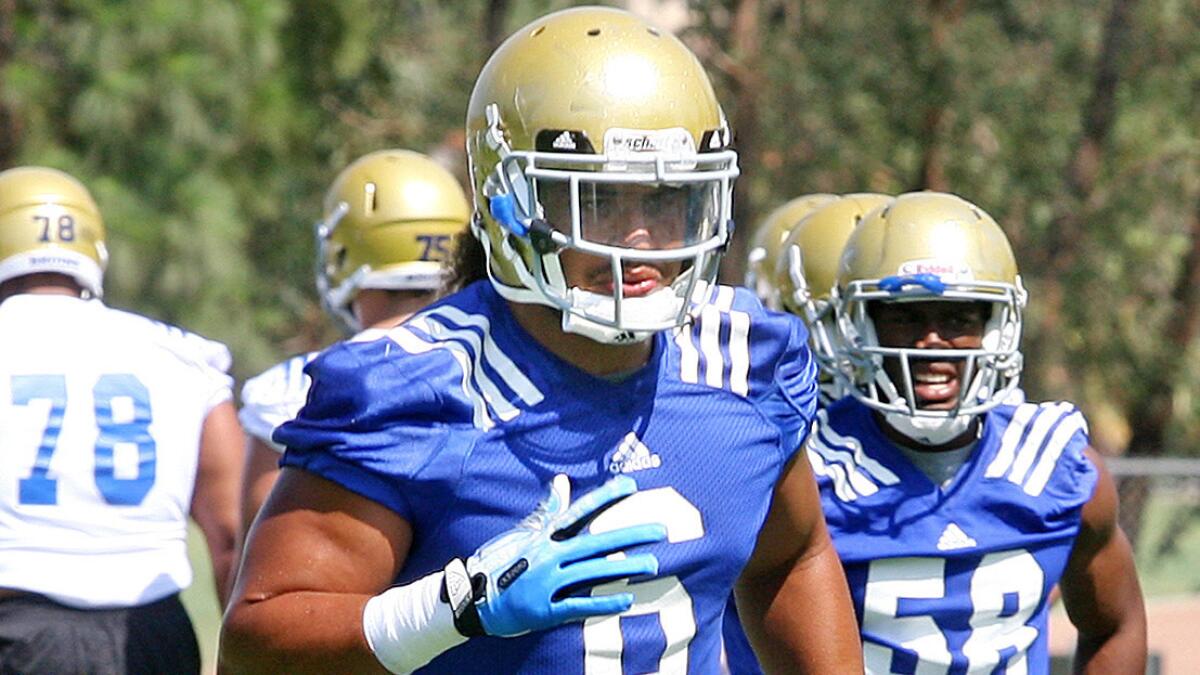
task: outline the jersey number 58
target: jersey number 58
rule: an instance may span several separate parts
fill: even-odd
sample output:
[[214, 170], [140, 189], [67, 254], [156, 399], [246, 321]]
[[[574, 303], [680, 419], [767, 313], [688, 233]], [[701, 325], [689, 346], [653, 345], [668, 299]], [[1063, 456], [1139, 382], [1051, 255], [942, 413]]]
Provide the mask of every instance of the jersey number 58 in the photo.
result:
[[1004, 660], [1007, 673], [1028, 673], [1026, 652], [1038, 635], [1037, 628], [1025, 624], [1042, 600], [1045, 574], [1032, 554], [1022, 549], [986, 554], [971, 575], [969, 632], [958, 656], [952, 658], [950, 642], [935, 620], [937, 606], [949, 607], [955, 603], [945, 597], [944, 558], [914, 557], [876, 560], [871, 563], [865, 592], [863, 617], [864, 655], [868, 673], [890, 673], [897, 649], [916, 654], [918, 661], [915, 672], [921, 675], [935, 675], [947, 672], [952, 663], [966, 662], [967, 673], [991, 673]]

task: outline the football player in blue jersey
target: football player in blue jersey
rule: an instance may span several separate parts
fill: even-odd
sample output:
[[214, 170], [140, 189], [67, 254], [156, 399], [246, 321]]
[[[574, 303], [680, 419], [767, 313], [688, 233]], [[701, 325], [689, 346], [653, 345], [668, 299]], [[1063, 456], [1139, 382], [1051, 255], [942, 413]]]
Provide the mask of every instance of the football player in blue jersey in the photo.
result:
[[[445, 279], [445, 264], [454, 236], [466, 228], [471, 212], [461, 186], [450, 173], [424, 154], [402, 149], [386, 149], [363, 155], [338, 173], [324, 197], [322, 216], [315, 229], [317, 248], [316, 283], [324, 309], [349, 333], [395, 326], [434, 300]], [[282, 447], [271, 440], [271, 434], [278, 425], [293, 418], [306, 400], [310, 381], [302, 368], [319, 353], [311, 352], [291, 357], [246, 382], [242, 390], [242, 406], [238, 416], [249, 438], [242, 500], [243, 533], [248, 529], [277, 477]]]
[[1057, 582], [1079, 637], [1076, 672], [1142, 674], [1147, 650], [1144, 607], [1129, 544], [1117, 524], [1115, 482], [1089, 444], [1084, 416], [1068, 402], [1010, 404], [1021, 370], [1021, 314], [1026, 297], [1009, 244], [994, 220], [976, 206], [948, 193], [922, 192], [903, 195], [867, 217], [853, 232], [841, 257], [835, 300], [838, 336], [834, 342], [851, 394], [822, 411], [806, 447], [820, 485], [827, 521], [847, 574], [860, 624], [868, 673], [1049, 672], [1046, 629], [1049, 593]]
[[466, 121], [476, 209], [474, 227], [486, 257], [486, 277], [441, 300], [382, 336], [364, 336], [324, 352], [308, 367], [314, 381], [307, 405], [273, 437], [287, 446], [282, 474], [253, 530], [221, 644], [229, 671], [364, 672], [377, 670], [463, 673], [718, 672], [722, 610], [736, 582], [760, 656], [776, 672], [861, 673], [861, 654], [844, 576], [825, 529], [811, 469], [797, 451], [814, 414], [815, 370], [800, 320], [766, 312], [750, 292], [714, 285], [718, 259], [730, 236], [730, 197], [737, 167], [724, 117], [699, 61], [678, 40], [620, 9], [578, 8], [550, 14], [521, 29], [493, 54], [476, 82]]
[[[833, 345], [836, 336], [832, 295], [841, 253], [854, 228], [871, 212], [891, 201], [891, 196], [874, 193], [850, 193], [843, 195], [814, 194], [797, 197], [771, 213], [761, 227], [772, 233], [763, 241], [761, 254], [757, 258], [757, 270], [753, 277], [747, 275], [747, 286], [754, 279], [757, 283], [754, 287], [760, 298], [803, 319], [809, 331], [809, 344], [819, 366], [820, 408], [843, 396], [845, 383], [836, 365], [837, 357]], [[755, 675], [762, 672], [740, 624], [735, 603], [731, 602], [726, 613], [723, 632], [729, 671], [735, 675]]]

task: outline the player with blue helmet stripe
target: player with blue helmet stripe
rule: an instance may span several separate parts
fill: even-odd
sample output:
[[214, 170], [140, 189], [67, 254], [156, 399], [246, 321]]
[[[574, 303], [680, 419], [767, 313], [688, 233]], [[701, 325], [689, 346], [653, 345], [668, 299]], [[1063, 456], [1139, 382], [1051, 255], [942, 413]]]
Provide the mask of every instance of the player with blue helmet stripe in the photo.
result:
[[1075, 667], [1083, 672], [1142, 673], [1146, 657], [1145, 613], [1129, 544], [1116, 522], [1117, 497], [1114, 482], [1089, 442], [1083, 414], [1067, 402], [1027, 403], [1019, 395], [1021, 314], [1026, 297], [1008, 241], [993, 219], [976, 206], [948, 193], [924, 192], [902, 195], [865, 218], [852, 232], [841, 258], [835, 292], [837, 364], [850, 394], [821, 412], [805, 447], [819, 482], [825, 515], [848, 579], [861, 631], [867, 673], [1049, 672], [1047, 617], [1051, 589], [1058, 583], [1070, 618], [1080, 631]]

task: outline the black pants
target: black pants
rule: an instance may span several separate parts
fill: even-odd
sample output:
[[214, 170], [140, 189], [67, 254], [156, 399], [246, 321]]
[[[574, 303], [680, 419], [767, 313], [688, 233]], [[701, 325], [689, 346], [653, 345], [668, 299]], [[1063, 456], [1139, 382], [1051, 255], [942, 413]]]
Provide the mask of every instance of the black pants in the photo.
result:
[[67, 607], [37, 595], [23, 595], [0, 599], [0, 675], [185, 675], [197, 675], [200, 671], [199, 649], [191, 622], [177, 594], [143, 606], [116, 609], [86, 610]]

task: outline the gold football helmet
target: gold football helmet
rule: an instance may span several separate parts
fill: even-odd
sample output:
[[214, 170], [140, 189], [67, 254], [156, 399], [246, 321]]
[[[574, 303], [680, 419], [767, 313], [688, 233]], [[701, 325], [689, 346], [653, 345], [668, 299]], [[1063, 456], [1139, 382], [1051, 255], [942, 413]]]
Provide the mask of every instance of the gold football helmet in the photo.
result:
[[0, 282], [24, 275], [45, 272], [65, 274], [75, 279], [85, 291], [95, 297], [103, 296], [103, 276], [108, 260], [103, 222], [97, 205], [85, 186], [67, 173], [47, 167], [25, 166], [0, 172]]
[[[904, 194], [868, 216], [854, 231], [842, 254], [837, 280], [837, 348], [849, 366], [846, 371], [853, 381], [852, 394], [868, 406], [883, 413], [890, 425], [911, 438], [930, 444], [944, 442], [967, 430], [971, 418], [1003, 402], [1017, 387], [1023, 359], [1019, 348], [1025, 292], [1010, 245], [996, 222], [978, 207], [954, 195], [934, 191]], [[914, 302], [931, 300], [987, 303], [992, 309], [987, 315], [981, 349], [913, 349], [880, 346], [868, 305], [874, 302]], [[919, 359], [965, 360], [963, 383], [955, 409], [930, 411], [917, 406], [912, 361]], [[896, 382], [884, 369], [884, 359], [898, 360], [903, 381]]]
[[[491, 57], [476, 80], [467, 115], [467, 147], [472, 173], [476, 213], [475, 231], [489, 258], [489, 275], [496, 290], [509, 301], [544, 304], [562, 311], [563, 329], [609, 343], [636, 341], [686, 322], [697, 304], [706, 300], [731, 231], [731, 190], [738, 171], [727, 123], [702, 65], [679, 40], [621, 9], [582, 7], [549, 14], [516, 31]], [[593, 292], [567, 283], [560, 258], [568, 250], [606, 259], [612, 292]], [[625, 297], [627, 268], [637, 264], [681, 266], [673, 282], [640, 297]], [[608, 231], [615, 214], [624, 217], [632, 202], [649, 224], [651, 244], [633, 245]]]
[[755, 229], [748, 254], [744, 285], [754, 291], [767, 307], [774, 309], [782, 309], [779, 287], [773, 274], [779, 261], [785, 240], [790, 232], [803, 218], [822, 206], [838, 199], [837, 195], [822, 193], [814, 193], [796, 197], [771, 211]]
[[316, 224], [317, 260], [316, 283], [326, 310], [353, 332], [361, 329], [350, 308], [359, 289], [436, 290], [444, 278], [443, 262], [449, 257], [452, 237], [466, 226], [471, 214], [464, 192], [455, 178], [433, 160], [415, 151], [389, 149], [368, 154], [351, 163], [336, 176], [324, 199], [322, 219]]
[[838, 265], [845, 244], [855, 227], [870, 213], [892, 200], [890, 196], [872, 193], [853, 193], [829, 200], [799, 220], [785, 236], [772, 278], [782, 309], [801, 317], [808, 327], [811, 347], [822, 371], [822, 393], [828, 401], [840, 398], [842, 391], [836, 365], [837, 355], [833, 344], [837, 336], [831, 297], [836, 280]]

